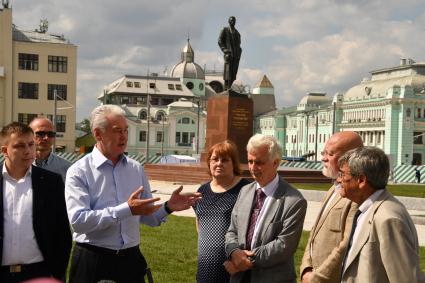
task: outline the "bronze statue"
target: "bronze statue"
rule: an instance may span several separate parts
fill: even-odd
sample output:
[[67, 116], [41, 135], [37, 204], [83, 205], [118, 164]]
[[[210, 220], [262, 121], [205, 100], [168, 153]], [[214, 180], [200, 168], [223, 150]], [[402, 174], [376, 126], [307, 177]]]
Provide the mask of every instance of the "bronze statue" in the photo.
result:
[[233, 15], [228, 19], [229, 26], [222, 29], [218, 39], [218, 44], [224, 54], [224, 69], [223, 78], [225, 82], [225, 90], [230, 89], [233, 82], [236, 78], [237, 73], [242, 50], [240, 46], [241, 42], [240, 35], [235, 27], [236, 19]]

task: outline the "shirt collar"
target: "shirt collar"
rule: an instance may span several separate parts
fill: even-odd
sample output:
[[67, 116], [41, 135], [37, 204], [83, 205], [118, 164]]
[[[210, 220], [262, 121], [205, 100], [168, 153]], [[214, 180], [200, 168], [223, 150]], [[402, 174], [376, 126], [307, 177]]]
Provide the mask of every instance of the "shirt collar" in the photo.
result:
[[[15, 180], [14, 178], [10, 176], [7, 170], [5, 162], [4, 161], [2, 168], [2, 174], [3, 178], [11, 179]], [[30, 167], [25, 174], [23, 178], [25, 178], [31, 175], [32, 173], [32, 166], [30, 166]]]
[[[93, 162], [96, 168], [97, 168], [106, 163], [108, 163], [112, 165], [112, 161], [111, 161], [107, 158], [98, 150], [96, 146], [95, 145], [92, 151]], [[119, 164], [120, 162], [124, 162], [122, 163], [125, 164], [127, 163], [127, 158], [125, 155], [121, 155], [121, 156], [117, 164]]]
[[373, 204], [379, 196], [383, 193], [384, 189], [379, 189], [381, 190], [377, 190], [371, 195], [359, 206], [359, 211], [360, 209], [361, 213], [365, 213]]
[[37, 159], [34, 160], [33, 164], [37, 166], [38, 163], [41, 163], [43, 165], [47, 165], [51, 164], [54, 158], [53, 154], [54, 153], [50, 152], [48, 158], [43, 160], [41, 160], [37, 162]]
[[266, 195], [267, 197], [271, 196], [269, 197], [273, 196], [276, 189], [278, 185], [279, 180], [279, 176], [276, 172], [276, 175], [272, 181], [267, 184], [263, 187], [259, 187], [261, 186], [257, 183], [256, 184], [256, 189], [261, 188], [262, 190]]

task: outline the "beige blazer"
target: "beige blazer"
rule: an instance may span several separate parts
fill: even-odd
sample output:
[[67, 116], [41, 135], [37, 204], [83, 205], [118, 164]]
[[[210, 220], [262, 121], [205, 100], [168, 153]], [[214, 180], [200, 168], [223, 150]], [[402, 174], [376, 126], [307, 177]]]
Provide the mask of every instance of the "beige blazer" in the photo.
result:
[[372, 205], [367, 213], [365, 221], [362, 226], [355, 228], [360, 230], [358, 236], [353, 244], [342, 275], [342, 282], [355, 282], [382, 283], [389, 282], [404, 283], [425, 282], [419, 268], [419, 253], [417, 233], [412, 220], [405, 207], [386, 190], [385, 190]]
[[301, 275], [309, 269], [313, 271], [310, 281], [311, 283], [320, 282], [337, 283], [340, 279], [341, 265], [347, 246], [352, 224], [353, 218], [358, 206], [347, 199], [341, 198], [338, 192], [326, 210], [324, 210], [334, 191], [334, 185], [328, 191], [324, 201], [320, 212], [312, 229], [308, 240], [300, 268]]

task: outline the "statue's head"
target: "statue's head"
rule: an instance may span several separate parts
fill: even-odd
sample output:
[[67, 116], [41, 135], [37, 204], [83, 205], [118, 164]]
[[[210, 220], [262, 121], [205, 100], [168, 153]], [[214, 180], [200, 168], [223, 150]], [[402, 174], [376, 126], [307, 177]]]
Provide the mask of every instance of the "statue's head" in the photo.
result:
[[230, 26], [234, 27], [236, 22], [236, 18], [234, 16], [230, 16], [228, 21]]

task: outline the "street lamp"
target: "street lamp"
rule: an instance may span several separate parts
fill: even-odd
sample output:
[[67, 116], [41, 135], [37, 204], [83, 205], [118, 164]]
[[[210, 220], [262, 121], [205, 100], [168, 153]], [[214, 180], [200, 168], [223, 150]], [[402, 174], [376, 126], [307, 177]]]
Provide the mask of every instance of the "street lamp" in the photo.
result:
[[164, 139], [165, 135], [164, 130], [164, 125], [166, 118], [164, 113], [159, 117], [161, 117], [162, 123], [162, 127], [161, 144], [161, 156], [165, 155], [164, 154]]
[[[70, 103], [63, 99], [64, 98], [57, 95], [57, 90], [58, 89], [54, 88], [53, 93], [54, 102], [53, 119], [53, 123], [55, 131], [57, 131], [57, 111], [59, 110], [72, 109], [74, 106]], [[58, 98], [65, 103], [69, 105], [68, 107], [64, 107], [58, 108], [57, 105], [57, 100]], [[53, 152], [56, 152], [56, 138], [55, 140], [54, 138], [52, 148], [53, 146]]]
[[200, 125], [200, 97], [197, 102], [197, 136], [196, 149], [196, 153], [199, 154], [199, 141]]

